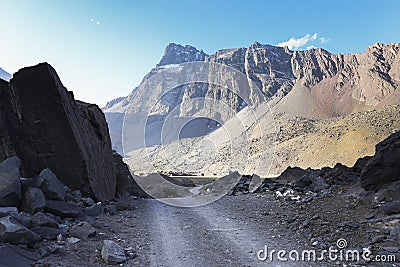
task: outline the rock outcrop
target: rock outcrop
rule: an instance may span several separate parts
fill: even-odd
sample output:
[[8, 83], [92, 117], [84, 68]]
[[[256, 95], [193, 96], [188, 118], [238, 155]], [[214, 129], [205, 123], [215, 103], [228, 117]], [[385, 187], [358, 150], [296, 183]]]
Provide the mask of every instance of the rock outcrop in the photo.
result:
[[194, 47], [189, 45], [183, 46], [178, 44], [172, 43], [170, 43], [165, 49], [164, 54], [162, 58], [157, 66], [169, 65], [173, 64], [177, 64], [196, 61], [204, 61], [205, 57], [207, 56], [202, 50], [200, 51], [198, 50]]
[[7, 216], [0, 219], [0, 240], [13, 244], [24, 244], [31, 245], [37, 243], [41, 238], [40, 236], [27, 228], [18, 223], [18, 222], [13, 216]]
[[137, 184], [132, 175], [127, 164], [123, 162], [122, 157], [122, 156], [115, 152], [113, 154], [117, 175], [117, 187], [116, 187], [118, 195], [123, 196], [127, 194], [128, 193], [131, 195], [140, 197], [145, 198], [149, 197], [147, 193]]
[[[17, 157], [13, 157], [0, 164], [0, 172], [3, 177], [0, 181], [4, 182], [11, 185], [11, 190], [7, 187], [0, 187], [0, 197], [11, 202], [2, 202], [0, 205], [11, 204], [16, 206], [0, 207], [0, 242], [6, 242], [19, 245], [20, 244], [33, 245], [42, 239], [47, 240], [60, 240], [69, 232], [70, 237], [78, 237], [82, 239], [95, 234], [96, 230], [87, 222], [77, 224], [71, 228], [71, 222], [75, 221], [82, 221], [82, 219], [93, 221], [96, 217], [104, 215], [104, 206], [101, 202], [95, 203], [92, 198], [82, 196], [82, 192], [79, 190], [72, 191], [68, 186], [62, 184], [50, 169], [45, 169], [36, 177], [22, 179], [22, 186], [19, 177], [19, 161]], [[21, 202], [19, 198], [9, 198], [16, 193], [8, 194], [18, 187], [20, 192], [22, 187], [23, 197]], [[124, 195], [124, 200], [129, 202], [129, 196]], [[106, 207], [112, 206], [112, 201], [104, 201], [110, 204]], [[14, 178], [8, 180], [8, 176]], [[110, 209], [106, 209], [111, 214]]]
[[[367, 48], [365, 52], [352, 54], [332, 54], [323, 49], [312, 49], [304, 51], [292, 51], [285, 47], [280, 47], [265, 45], [255, 42], [247, 48], [238, 48], [218, 50], [214, 55], [207, 55], [191, 46], [183, 46], [175, 44], [168, 45], [159, 64], [144, 77], [142, 83], [128, 96], [124, 99], [119, 99], [109, 102], [104, 109], [109, 124], [113, 148], [122, 155], [122, 125], [126, 109], [131, 105], [130, 113], [143, 117], [143, 110], [150, 110], [149, 104], [154, 105], [148, 123], [153, 123], [152, 130], [157, 131], [165, 120], [166, 116], [172, 112], [179, 118], [191, 117], [197, 110], [182, 108], [190, 105], [191, 99], [199, 97], [214, 99], [230, 107], [232, 109], [210, 109], [210, 117], [225, 119], [229, 119], [246, 106], [244, 102], [234, 94], [230, 94], [220, 87], [202, 83], [196, 83], [179, 86], [166, 95], [162, 95], [162, 86], [151, 92], [141, 89], [151, 77], [167, 69], [176, 68], [177, 64], [189, 62], [201, 62], [220, 63], [236, 69], [245, 75], [249, 82], [257, 84], [266, 99], [270, 101], [270, 105], [276, 115], [304, 117], [312, 119], [333, 118], [340, 116], [346, 116], [354, 112], [368, 110], [388, 105], [400, 104], [400, 96], [398, 88], [400, 81], [400, 44], [376, 44]], [[195, 125], [197, 132], [205, 135], [218, 128], [215, 122]], [[146, 137], [146, 141], [150, 140], [146, 146], [152, 146], [161, 143], [158, 137]], [[223, 78], [229, 79], [229, 74], [217, 73]], [[143, 144], [139, 144], [132, 149], [140, 149]], [[186, 70], [175, 69], [183, 74]]]
[[122, 262], [126, 261], [127, 258], [126, 258], [124, 249], [112, 240], [103, 240], [104, 243], [101, 251], [101, 255], [104, 261], [108, 264], [118, 264]]
[[38, 212], [42, 212], [46, 206], [46, 201], [45, 194], [38, 188], [33, 187], [29, 187], [25, 193], [24, 194], [22, 201], [21, 210], [28, 213], [32, 215]]
[[386, 184], [392, 182], [400, 181], [400, 132], [396, 132], [376, 146], [376, 152], [374, 156], [370, 159], [364, 167], [361, 172], [360, 181], [362, 186], [367, 190], [376, 191]]
[[18, 156], [21, 160], [21, 175], [25, 177], [33, 177], [46, 168], [50, 168], [63, 184], [67, 185], [73, 189], [78, 189], [100, 200], [112, 199], [115, 195], [116, 185], [116, 174], [107, 123], [103, 114], [97, 106], [75, 100], [72, 93], [65, 89], [55, 71], [49, 64], [43, 63], [36, 66], [22, 69], [16, 73], [9, 83], [0, 79], [0, 137], [1, 141], [0, 154], [0, 161], [12, 156]]
[[[144, 77], [142, 85], [150, 78], [172, 64], [200, 61], [220, 63], [234, 68], [246, 75], [249, 80], [257, 84], [265, 95], [267, 99], [282, 98], [291, 91], [296, 83], [312, 89], [309, 97], [313, 98], [320, 106], [324, 116], [334, 117], [340, 115], [347, 115], [355, 110], [369, 109], [378, 105], [399, 104], [400, 97], [396, 90], [400, 82], [400, 44], [384, 44], [378, 43], [367, 48], [364, 53], [346, 54], [332, 54], [322, 48], [303, 51], [292, 51], [287, 48], [265, 45], [256, 42], [247, 48], [222, 49], [211, 55], [207, 55], [191, 46], [183, 46], [171, 43], [167, 46], [164, 54], [159, 64]], [[184, 86], [184, 94], [176, 94], [174, 100], [170, 101], [171, 109], [189, 97], [198, 96], [199, 91], [208, 96], [214, 96], [219, 100], [224, 97], [231, 98], [229, 104], [236, 109], [243, 108], [241, 101], [234, 101], [234, 96], [217, 93], [221, 88], [199, 85], [191, 86]], [[123, 111], [132, 100], [137, 90], [135, 88], [130, 96], [110, 101], [103, 110], [109, 112]], [[196, 89], [197, 94], [189, 92]], [[156, 95], [156, 100], [160, 97]]]
[[18, 206], [21, 199], [21, 192], [20, 173], [19, 169], [20, 165], [20, 160], [16, 157], [12, 157], [0, 163], [0, 207], [13, 206]]
[[[269, 103], [275, 117], [273, 121], [261, 118], [260, 124], [263, 128], [275, 123], [277, 136], [285, 136], [286, 140], [278, 140], [279, 147], [275, 154], [282, 163], [271, 175], [277, 175], [289, 166], [320, 168], [333, 165], [338, 162], [351, 166], [358, 158], [373, 155], [373, 146], [399, 127], [395, 125], [388, 126], [392, 120], [396, 125], [398, 117], [375, 121], [358, 127], [344, 127], [345, 131], [337, 134], [334, 120], [361, 116], [361, 121], [372, 112], [400, 104], [400, 91], [398, 87], [400, 83], [400, 44], [375, 44], [362, 53], [346, 54], [333, 54], [323, 49], [312, 49], [304, 51], [292, 51], [287, 48], [260, 44], [256, 42], [246, 48], [222, 49], [211, 55], [197, 56], [202, 52], [190, 46], [169, 45], [160, 63], [147, 74], [140, 85], [128, 97], [110, 102], [104, 110], [110, 126], [113, 148], [122, 154], [122, 125], [126, 109], [140, 117], [143, 111], [152, 108], [151, 116], [147, 122], [153, 132], [159, 132], [168, 114], [174, 113], [178, 118], [187, 118], [192, 116], [193, 110], [182, 107], [189, 106], [192, 98], [203, 97], [214, 99], [232, 108], [232, 114], [225, 110], [211, 109], [210, 116], [228, 120], [236, 113], [243, 114], [246, 106], [237, 96], [227, 93], [217, 86], [196, 83], [179, 86], [167, 97], [161, 97], [162, 85], [153, 91], [140, 89], [155, 75], [174, 67], [179, 74], [179, 69], [176, 64], [195, 61], [200, 62], [220, 63], [236, 69], [245, 75], [248, 81], [257, 84]], [[279, 130], [287, 128], [296, 128], [299, 121], [310, 120], [313, 125], [328, 123], [333, 126], [332, 133], [325, 131], [319, 136], [315, 135], [310, 142], [299, 142]], [[169, 162], [163, 159], [163, 152], [159, 137], [146, 136], [146, 147], [153, 146], [155, 153], [150, 154], [157, 170], [167, 171], [171, 170]], [[210, 133], [223, 136], [224, 127], [218, 128], [215, 123], [198, 123], [192, 127], [204, 137]], [[226, 174], [227, 170], [218, 168], [229, 159], [219, 157], [212, 168], [203, 172], [210, 173]], [[129, 155], [137, 159], [137, 166], [141, 161], [143, 142], [126, 151], [137, 150]], [[259, 141], [259, 147], [269, 147], [268, 138]], [[223, 78], [230, 78], [225, 73], [217, 73]], [[192, 138], [193, 142], [191, 148], [196, 147], [196, 138]], [[317, 148], [320, 144], [324, 144], [324, 150]], [[144, 168], [141, 173], [153, 172]], [[259, 151], [253, 152], [252, 156], [256, 157]], [[173, 165], [184, 160], [174, 160]], [[301, 138], [303, 134], [291, 137]], [[252, 136], [251, 130], [245, 133]], [[350, 148], [356, 144], [355, 150]], [[310, 128], [311, 136], [314, 130]], [[247, 147], [244, 142], [241, 147]]]

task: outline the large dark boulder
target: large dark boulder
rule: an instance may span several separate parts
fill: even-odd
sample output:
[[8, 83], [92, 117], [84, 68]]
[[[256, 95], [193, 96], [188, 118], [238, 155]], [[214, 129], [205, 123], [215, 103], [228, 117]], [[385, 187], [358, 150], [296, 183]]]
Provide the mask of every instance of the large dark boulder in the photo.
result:
[[69, 217], [77, 217], [79, 213], [82, 209], [78, 206], [72, 203], [68, 203], [64, 201], [54, 200], [50, 200], [46, 201], [46, 206], [45, 211], [64, 218]]
[[20, 165], [20, 160], [16, 157], [12, 157], [0, 163], [0, 206], [4, 207], [11, 206], [19, 206], [21, 198], [21, 192], [20, 173], [19, 169]]
[[30, 186], [40, 188], [41, 190], [44, 194], [46, 199], [51, 200], [64, 200], [65, 196], [65, 191], [64, 186], [50, 169], [46, 168], [36, 177], [32, 178], [27, 184]]
[[44, 211], [45, 206], [46, 208], [46, 203], [45, 196], [42, 191], [38, 188], [33, 187], [29, 187], [25, 193], [24, 194], [22, 201], [21, 210], [28, 213], [32, 215], [38, 212]]
[[5, 217], [11, 215], [16, 215], [18, 214], [18, 210], [17, 207], [0, 207], [0, 218]]
[[389, 215], [394, 214], [400, 213], [400, 201], [395, 201], [391, 202], [388, 202], [381, 205], [380, 208], [383, 211], [387, 214]]
[[37, 234], [43, 239], [53, 240], [57, 239], [57, 236], [61, 234], [61, 235], [65, 235], [66, 233], [66, 231], [62, 229], [53, 228], [44, 226], [38, 226], [36, 227], [32, 227], [31, 230], [32, 231]]
[[7, 242], [13, 244], [29, 244], [29, 245], [37, 243], [41, 238], [39, 235], [33, 232], [19, 223], [16, 219], [11, 216], [7, 216], [0, 219], [0, 241]]
[[22, 69], [13, 75], [13, 79], [8, 83], [0, 79], [0, 160], [17, 155], [21, 161], [21, 173], [23, 177], [33, 177], [46, 168], [50, 168], [63, 184], [67, 185], [73, 190], [77, 189], [99, 200], [106, 200], [114, 198], [116, 190], [116, 175], [108, 128], [104, 115], [96, 105], [76, 101], [72, 93], [66, 90], [53, 68], [48, 63], [42, 63], [36, 66]]
[[1, 244], [0, 247], [0, 266], [5, 267], [3, 266], [12, 267], [27, 267], [34, 266], [38, 259], [37, 255], [34, 253], [29, 252], [23, 249], [18, 246], [7, 244]]
[[54, 228], [58, 228], [59, 226], [57, 222], [53, 219], [41, 212], [39, 212], [37, 213], [31, 217], [30, 224], [30, 225], [34, 227], [39, 226], [49, 227]]
[[149, 197], [149, 195], [138, 185], [133, 177], [130, 172], [129, 167], [126, 163], [124, 163], [121, 155], [114, 151], [113, 152], [113, 157], [117, 175], [117, 191], [120, 196], [122, 196], [126, 194], [127, 193], [134, 196], [145, 198]]
[[376, 191], [386, 184], [392, 182], [400, 180], [400, 132], [396, 132], [383, 141], [376, 145], [376, 152], [374, 156], [370, 159], [364, 167], [361, 172], [360, 181], [361, 185], [367, 190], [372, 191]]
[[96, 229], [91, 225], [88, 222], [84, 221], [72, 227], [69, 232], [69, 236], [77, 238], [84, 239], [88, 238], [90, 236], [95, 236], [96, 232]]

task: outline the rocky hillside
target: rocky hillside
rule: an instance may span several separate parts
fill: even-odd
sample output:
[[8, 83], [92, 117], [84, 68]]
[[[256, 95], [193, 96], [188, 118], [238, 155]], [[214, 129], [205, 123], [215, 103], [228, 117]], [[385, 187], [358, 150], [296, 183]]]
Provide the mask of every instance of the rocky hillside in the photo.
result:
[[[277, 158], [285, 163], [276, 168], [276, 175], [290, 165], [319, 167], [333, 165], [337, 162], [352, 164], [360, 157], [373, 154], [374, 145], [385, 138], [397, 127], [398, 117], [394, 113], [382, 121], [382, 125], [392, 125], [387, 128], [371, 128], [368, 122], [361, 126], [356, 119], [352, 119], [353, 113], [382, 109], [387, 106], [400, 105], [400, 96], [398, 88], [400, 81], [400, 44], [376, 44], [367, 48], [363, 53], [334, 55], [323, 49], [314, 49], [303, 51], [292, 51], [287, 48], [260, 44], [256, 42], [249, 47], [219, 50], [214, 55], [207, 55], [191, 46], [183, 46], [175, 44], [168, 45], [159, 64], [146, 75], [140, 85], [129, 96], [112, 101], [103, 109], [110, 127], [111, 138], [114, 148], [122, 153], [122, 124], [125, 110], [130, 106], [130, 113], [137, 115], [139, 121], [145, 110], [152, 109], [150, 123], [154, 123], [151, 130], [160, 132], [166, 116], [172, 112], [179, 118], [190, 118], [196, 112], [183, 107], [194, 106], [190, 102], [193, 98], [204, 97], [213, 99], [230, 107], [231, 109], [210, 108], [209, 117], [230, 121], [247, 106], [243, 99], [221, 87], [202, 83], [195, 83], [179, 86], [166, 97], [162, 95], [164, 85], [159, 85], [156, 91], [143, 90], [150, 78], [166, 69], [176, 68], [175, 72], [185, 72], [177, 67], [179, 63], [192, 62], [215, 62], [232, 67], [243, 73], [249, 82], [258, 85], [269, 104], [274, 118], [268, 116], [261, 119], [264, 128], [273, 124], [275, 129], [266, 129], [265, 132], [282, 136], [287, 133], [275, 130], [284, 129], [291, 125], [298, 129], [296, 121], [310, 120], [319, 125], [321, 132], [326, 127], [325, 132], [329, 138], [324, 141], [314, 133], [305, 146], [316, 147], [314, 155], [304, 155], [304, 143], [295, 141], [297, 137], [278, 145]], [[357, 125], [356, 135], [346, 135], [349, 139], [345, 142], [327, 142], [335, 128], [335, 119], [347, 117]], [[192, 128], [206, 136], [215, 130], [219, 131], [217, 125], [210, 123], [193, 125]], [[349, 143], [362, 145], [343, 158], [343, 153], [334, 154], [339, 151], [347, 151]], [[154, 138], [146, 146], [160, 145], [159, 138]], [[322, 158], [318, 158], [318, 151], [329, 151]], [[229, 79], [229, 74], [217, 73], [222, 78]], [[316, 149], [323, 143], [325, 150]], [[365, 141], [367, 135], [376, 136]], [[343, 119], [342, 123], [344, 127], [348, 119]], [[362, 134], [358, 134], [359, 128], [364, 129]], [[139, 149], [144, 147], [140, 145], [131, 149]], [[211, 167], [218, 173], [218, 167]], [[382, 136], [374, 132], [383, 132]], [[141, 154], [140, 149], [134, 154]], [[286, 139], [292, 138], [289, 133]], [[219, 137], [223, 134], [213, 134]], [[154, 146], [154, 152], [159, 150]], [[269, 146], [264, 144], [260, 147]]]
[[64, 184], [69, 186], [73, 190], [80, 189], [85, 195], [89, 195], [99, 200], [105, 200], [114, 198], [116, 193], [116, 181], [117, 175], [106, 121], [104, 115], [96, 105], [75, 100], [72, 92], [67, 91], [54, 70], [49, 64], [43, 63], [36, 66], [22, 69], [15, 74], [9, 83], [0, 79], [0, 141], [0, 161], [17, 155], [21, 161], [21, 177], [33, 177], [39, 174], [44, 168], [50, 168]]
[[[295, 117], [289, 119], [281, 117], [275, 120], [277, 132], [271, 132], [264, 139], [256, 135], [256, 127], [249, 128], [238, 137], [233, 139], [225, 140], [225, 135], [222, 128], [211, 133], [205, 138], [195, 138], [179, 140], [179, 144], [186, 149], [184, 153], [172, 148], [178, 146], [177, 142], [168, 146], [156, 146], [149, 148], [136, 150], [132, 155], [132, 164], [135, 164], [137, 173], [148, 173], [149, 166], [142, 163], [149, 159], [156, 170], [164, 171], [185, 170], [195, 174], [203, 174], [207, 176], [223, 175], [229, 172], [232, 167], [241, 165], [237, 163], [243, 162], [247, 165], [241, 169], [246, 170], [245, 174], [252, 174], [254, 170], [258, 168], [257, 173], [271, 177], [276, 177], [289, 166], [295, 166], [303, 168], [313, 168], [332, 167], [339, 163], [352, 167], [360, 157], [371, 156], [375, 154], [375, 145], [394, 132], [400, 130], [400, 106], [396, 105], [377, 110], [357, 112], [346, 116], [324, 119], [311, 119]], [[266, 171], [258, 166], [263, 155], [272, 155], [269, 160], [274, 160], [271, 168]], [[206, 155], [215, 155], [215, 157], [203, 158], [198, 156], [199, 147], [204, 140], [208, 140], [216, 146], [214, 147], [201, 146], [202, 152]], [[267, 125], [271, 122], [269, 117], [260, 119], [260, 124]], [[234, 163], [225, 164], [233, 159]], [[268, 160], [265, 160], [263, 165], [267, 165]], [[230, 140], [234, 142], [233, 148]], [[250, 136], [248, 139], [242, 136]]]
[[[364, 53], [334, 55], [321, 48], [302, 51], [291, 51], [287, 48], [265, 45], [255, 42], [249, 48], [226, 49], [217, 51], [214, 55], [207, 55], [191, 46], [183, 46], [171, 43], [165, 48], [165, 53], [157, 67], [153, 69], [144, 78], [142, 84], [153, 75], [161, 71], [168, 65], [197, 61], [216, 62], [236, 68], [257, 84], [268, 98], [276, 96], [281, 98], [293, 88], [294, 83], [298, 82], [307, 88], [311, 88], [311, 95], [317, 102], [321, 108], [319, 115], [329, 116], [346, 115], [365, 106], [372, 106], [388, 104], [399, 104], [399, 96], [396, 90], [400, 82], [400, 55], [400, 44], [376, 44], [367, 48]], [[122, 111], [132, 99], [132, 94], [123, 100], [119, 97], [118, 101], [113, 100], [105, 106], [105, 111]], [[237, 102], [235, 108], [240, 109], [241, 102]], [[176, 99], [174, 103], [179, 104], [183, 99]], [[220, 95], [215, 93], [208, 95]]]

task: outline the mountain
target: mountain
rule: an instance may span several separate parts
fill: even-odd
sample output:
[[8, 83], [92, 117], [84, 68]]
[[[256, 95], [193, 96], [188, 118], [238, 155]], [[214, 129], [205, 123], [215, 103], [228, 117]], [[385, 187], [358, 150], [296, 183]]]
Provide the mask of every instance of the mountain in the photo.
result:
[[102, 111], [95, 105], [75, 100], [72, 92], [66, 90], [53, 67], [46, 63], [42, 63], [36, 66], [23, 68], [16, 73], [10, 82], [0, 80], [0, 137], [1, 141], [0, 154], [0, 161], [16, 155], [21, 159], [21, 177], [33, 177], [39, 174], [44, 168], [50, 168], [64, 184], [69, 186], [73, 190], [79, 189], [85, 194], [93, 197], [98, 200], [107, 200], [115, 198], [117, 174], [106, 121]]
[[1, 68], [0, 69], [0, 79], [7, 81], [9, 81], [12, 77], [13, 76]]
[[201, 51], [198, 50], [194, 47], [189, 45], [183, 46], [178, 44], [172, 43], [165, 48], [165, 50], [164, 54], [158, 65], [156, 66], [161, 66], [173, 64], [179, 64], [187, 62], [202, 61], [206, 58], [207, 55], [201, 50]]
[[[181, 107], [190, 107], [194, 98], [199, 97], [212, 98], [232, 109], [218, 109], [210, 106], [208, 116], [226, 121], [235, 120], [238, 114], [247, 120], [251, 120], [246, 114], [247, 106], [241, 98], [233, 94], [229, 94], [225, 89], [211, 84], [195, 83], [179, 86], [166, 96], [161, 95], [167, 85], [159, 85], [156, 91], [142, 90], [154, 75], [161, 74], [165, 69], [175, 68], [179, 74], [184, 74], [185, 69], [180, 71], [177, 64], [190, 62], [219, 63], [234, 68], [244, 75], [249, 83], [243, 87], [251, 88], [251, 83], [255, 83], [260, 89], [274, 116], [263, 116], [260, 122], [266, 133], [282, 136], [282, 131], [292, 125], [298, 130], [298, 123], [304, 123], [312, 128], [319, 127], [322, 131], [325, 126], [328, 137], [335, 131], [335, 121], [344, 125], [346, 121], [354, 122], [352, 115], [375, 110], [381, 110], [388, 106], [400, 105], [400, 91], [398, 87], [400, 83], [400, 44], [383, 44], [377, 43], [367, 48], [365, 52], [352, 54], [332, 54], [321, 48], [302, 51], [292, 51], [285, 47], [276, 47], [255, 42], [250, 47], [218, 50], [214, 55], [207, 55], [193, 47], [169, 44], [159, 64], [146, 75], [139, 87], [135, 88], [129, 96], [109, 104], [103, 109], [109, 124], [113, 147], [122, 153], [122, 123], [126, 109], [140, 120], [146, 110], [152, 109], [150, 118], [147, 122], [153, 131], [146, 136], [147, 144], [135, 144], [130, 150], [137, 150], [139, 156], [144, 146], [151, 147], [156, 151], [151, 155], [157, 158], [159, 154], [160, 136], [158, 136], [167, 117], [173, 112], [174, 116], [183, 119], [192, 117], [198, 111]], [[374, 145], [389, 135], [392, 129], [373, 129], [367, 124], [357, 126], [356, 129], [364, 129], [362, 134], [353, 136], [354, 140], [350, 143], [351, 138], [347, 141], [340, 140], [328, 142], [311, 133], [307, 142], [311, 145], [319, 140], [313, 150], [316, 154], [304, 157], [301, 144], [295, 141], [303, 134], [300, 130], [296, 135], [277, 141], [277, 155], [281, 162], [305, 167], [312, 166], [318, 168], [322, 164], [330, 165], [343, 161], [347, 164], [354, 163], [357, 158], [373, 154]], [[200, 120], [190, 128], [213, 140], [221, 148], [225, 146], [222, 130], [215, 121]], [[331, 153], [327, 156], [318, 151], [319, 145], [328, 144], [325, 151], [340, 151], [340, 147], [356, 143], [359, 148], [356, 152], [352, 151], [351, 156], [342, 157], [343, 153]], [[390, 115], [383, 118], [382, 125], [391, 125], [399, 121], [395, 110], [389, 109]], [[219, 173], [219, 163], [227, 159], [223, 157], [216, 160], [208, 170]], [[237, 136], [255, 131], [250, 127], [243, 130], [235, 129]], [[198, 136], [191, 136], [186, 140], [193, 148]], [[162, 159], [158, 159], [160, 170], [168, 170], [168, 164], [164, 164]], [[285, 167], [283, 163], [273, 172], [278, 175]], [[230, 80], [229, 73], [218, 73], [221, 78]], [[277, 131], [265, 127], [273, 124], [277, 125]], [[380, 132], [366, 141], [361, 138]], [[257, 150], [264, 151], [263, 147], [273, 144], [265, 144]], [[372, 113], [371, 118], [380, 119]], [[253, 156], [259, 154], [253, 152], [248, 152]], [[182, 159], [173, 159], [180, 163]]]
[[[281, 97], [287, 94], [293, 87], [296, 82], [310, 89], [311, 95], [321, 107], [320, 112], [329, 117], [348, 114], [355, 110], [366, 109], [370, 106], [393, 104], [399, 104], [398, 91], [392, 96], [400, 82], [400, 73], [399, 56], [400, 44], [383, 44], [377, 43], [367, 48], [364, 53], [334, 55], [321, 48], [302, 51], [291, 51], [286, 48], [264, 45], [255, 42], [248, 48], [218, 50], [214, 55], [207, 55], [191, 46], [183, 46], [171, 43], [166, 47], [165, 53], [157, 67], [153, 69], [144, 77], [143, 82], [169, 65], [196, 61], [215, 62], [225, 64], [239, 70], [259, 86], [268, 98], [275, 96]], [[126, 107], [129, 97], [123, 102]], [[350, 103], [355, 99], [358, 103]], [[108, 106], [105, 110], [112, 108]]]

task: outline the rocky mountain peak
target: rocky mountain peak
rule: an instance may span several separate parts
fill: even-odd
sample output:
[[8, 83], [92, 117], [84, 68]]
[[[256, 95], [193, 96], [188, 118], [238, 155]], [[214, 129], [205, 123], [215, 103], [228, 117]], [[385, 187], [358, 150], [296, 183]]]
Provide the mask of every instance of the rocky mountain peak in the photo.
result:
[[119, 97], [117, 98], [107, 102], [103, 108], [104, 109], [108, 109], [121, 102], [125, 100], [126, 97]]
[[279, 47], [268, 44], [262, 44], [256, 41], [255, 42], [251, 44], [249, 48], [251, 49], [255, 49], [259, 48], [264, 49], [282, 49], [283, 51], [284, 47]]
[[256, 40], [254, 43], [253, 41], [253, 45], [252, 43], [250, 47], [259, 47], [263, 45], [258, 42]]
[[204, 61], [204, 60], [207, 55], [202, 51], [204, 50], [199, 50], [194, 47], [190, 45], [186, 45], [184, 46], [179, 44], [173, 43], [169, 43], [165, 49], [164, 54], [158, 65], [157, 63], [157, 67], [160, 66], [174, 64], [179, 64], [188, 62], [199, 61]]

